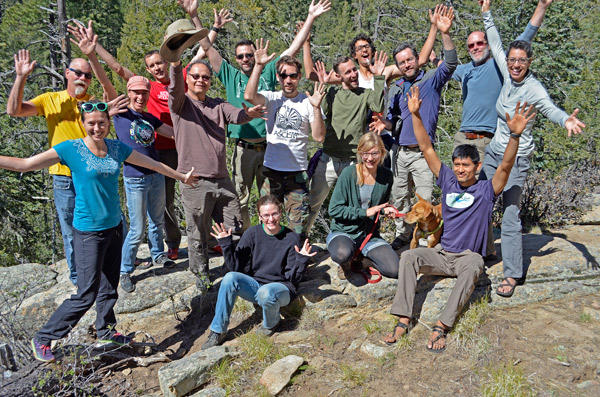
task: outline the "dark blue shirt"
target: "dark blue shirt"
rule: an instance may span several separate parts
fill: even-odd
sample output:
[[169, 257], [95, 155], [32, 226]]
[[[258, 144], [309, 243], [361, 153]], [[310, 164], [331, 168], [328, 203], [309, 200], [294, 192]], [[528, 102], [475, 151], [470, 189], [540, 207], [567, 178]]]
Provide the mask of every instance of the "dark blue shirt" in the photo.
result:
[[410, 81], [405, 79], [398, 80], [395, 84], [398, 90], [398, 94], [394, 95], [389, 104], [387, 117], [395, 128], [398, 120], [401, 120], [402, 124], [397, 143], [402, 146], [409, 146], [418, 144], [414, 133], [411, 114], [408, 109], [407, 100], [407, 95], [412, 85], [418, 84], [422, 101], [420, 109], [420, 113], [424, 126], [430, 137], [432, 142], [436, 141], [436, 132], [439, 111], [441, 91], [443, 87], [450, 79], [457, 63], [456, 51], [452, 50], [450, 51], [445, 51], [445, 61], [436, 69], [428, 72], [420, 71], [414, 80]]
[[[160, 120], [148, 112], [139, 113], [129, 108], [127, 112], [113, 116], [114, 125], [118, 139], [122, 142], [136, 151], [158, 161], [158, 154], [155, 148], [154, 140], [155, 136], [155, 130], [163, 124]], [[131, 164], [125, 163], [123, 169], [123, 176], [128, 177], [139, 178], [156, 172], [146, 168]]]

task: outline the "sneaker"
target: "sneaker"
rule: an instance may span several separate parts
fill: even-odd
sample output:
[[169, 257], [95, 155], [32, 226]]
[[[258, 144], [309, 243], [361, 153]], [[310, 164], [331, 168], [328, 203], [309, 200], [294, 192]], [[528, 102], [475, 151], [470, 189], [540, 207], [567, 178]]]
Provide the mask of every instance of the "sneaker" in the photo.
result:
[[104, 344], [112, 344], [120, 346], [129, 345], [133, 339], [118, 332], [114, 332], [114, 333], [108, 335], [99, 340], [99, 343]]
[[136, 257], [135, 263], [135, 267], [140, 270], [144, 270], [149, 268], [153, 266], [153, 265], [152, 261], [147, 261], [137, 258]]
[[161, 254], [152, 260], [153, 264], [158, 266], [162, 266], [164, 268], [172, 268], [172, 267], [176, 266], [176, 264], [173, 260], [169, 259], [167, 255], [163, 254]]
[[50, 345], [45, 345], [39, 342], [34, 338], [31, 339], [31, 344], [34, 354], [35, 359], [44, 362], [51, 362], [55, 361], [55, 357], [52, 352]]
[[265, 328], [262, 324], [257, 328], [256, 329], [256, 334], [261, 335], [263, 335], [269, 337], [273, 335], [276, 331], [277, 324], [275, 327], [274, 327], [270, 329]]
[[135, 289], [135, 285], [132, 280], [130, 276], [130, 274], [120, 274], [120, 279], [119, 283], [124, 292], [130, 293], [134, 291]]
[[205, 350], [215, 346], [217, 346], [222, 345], [226, 338], [226, 333], [217, 333], [211, 330], [207, 340], [201, 347], [201, 350]]
[[410, 244], [410, 241], [402, 237], [396, 237], [391, 244], [392, 249], [394, 250], [398, 250], [407, 245]]
[[168, 251], [167, 255], [168, 259], [175, 260], [179, 259], [178, 258], [178, 248], [169, 248]]

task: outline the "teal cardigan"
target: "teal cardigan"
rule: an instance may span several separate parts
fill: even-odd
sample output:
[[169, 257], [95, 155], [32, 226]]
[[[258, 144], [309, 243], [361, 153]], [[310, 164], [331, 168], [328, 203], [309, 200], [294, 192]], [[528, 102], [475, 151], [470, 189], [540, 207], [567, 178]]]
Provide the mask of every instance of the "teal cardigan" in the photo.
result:
[[[332, 219], [331, 226], [331, 232], [342, 232], [351, 236], [351, 238], [356, 239], [360, 237], [364, 238], [372, 229], [375, 217], [367, 217], [366, 210], [361, 207], [359, 187], [357, 181], [356, 165], [352, 164], [344, 169], [338, 179], [329, 204], [329, 214]], [[370, 207], [385, 203], [389, 201], [393, 180], [393, 172], [381, 166], [378, 168], [374, 186], [369, 204]], [[379, 222], [373, 234], [374, 238], [379, 236]]]

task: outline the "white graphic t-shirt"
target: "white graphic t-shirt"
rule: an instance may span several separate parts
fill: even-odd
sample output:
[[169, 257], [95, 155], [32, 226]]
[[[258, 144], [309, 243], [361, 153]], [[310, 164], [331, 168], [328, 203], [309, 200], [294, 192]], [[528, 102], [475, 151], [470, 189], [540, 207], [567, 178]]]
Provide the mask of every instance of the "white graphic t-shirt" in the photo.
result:
[[310, 124], [313, 120], [314, 115], [313, 108], [305, 94], [299, 93], [295, 98], [286, 98], [281, 91], [259, 91], [266, 98], [267, 116], [267, 131], [266, 135], [267, 145], [264, 160], [264, 165], [269, 168], [280, 171], [304, 171], [308, 168], [307, 151], [308, 138], [311, 130]]

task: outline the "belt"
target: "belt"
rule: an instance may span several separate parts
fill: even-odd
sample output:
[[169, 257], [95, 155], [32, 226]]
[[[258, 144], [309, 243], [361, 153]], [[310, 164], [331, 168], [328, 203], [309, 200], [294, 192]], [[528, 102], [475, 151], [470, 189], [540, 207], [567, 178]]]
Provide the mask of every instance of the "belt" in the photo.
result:
[[403, 146], [405, 145], [401, 146], [400, 145], [400, 150], [405, 150], [418, 151], [420, 150], [418, 145], [409, 145]]
[[261, 152], [266, 150], [266, 143], [264, 142], [252, 143], [239, 139], [237, 139], [236, 144], [238, 146], [247, 149], [255, 150], [256, 151]]
[[494, 134], [489, 132], [484, 131], [481, 131], [477, 132], [464, 132], [466, 138], [471, 140], [474, 139], [489, 138], [493, 138]]

